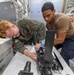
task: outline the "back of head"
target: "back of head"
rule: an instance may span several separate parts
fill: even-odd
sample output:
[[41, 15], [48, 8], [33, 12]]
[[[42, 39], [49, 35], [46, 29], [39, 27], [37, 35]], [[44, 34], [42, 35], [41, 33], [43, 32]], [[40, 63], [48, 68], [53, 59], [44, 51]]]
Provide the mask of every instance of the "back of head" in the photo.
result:
[[10, 28], [9, 23], [11, 23], [5, 20], [1, 20], [0, 23], [0, 35], [1, 37], [5, 37], [5, 31]]
[[48, 10], [54, 10], [54, 6], [52, 2], [48, 2], [44, 3], [41, 10], [42, 12]]

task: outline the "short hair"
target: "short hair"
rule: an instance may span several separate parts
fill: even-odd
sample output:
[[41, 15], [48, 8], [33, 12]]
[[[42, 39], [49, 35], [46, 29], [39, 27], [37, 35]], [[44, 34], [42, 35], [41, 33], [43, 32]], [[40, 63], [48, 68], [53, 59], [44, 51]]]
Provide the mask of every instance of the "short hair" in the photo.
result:
[[45, 2], [43, 5], [41, 10], [42, 12], [48, 10], [54, 10], [54, 6], [52, 2]]
[[9, 22], [6, 20], [1, 20], [0, 23], [0, 35], [1, 37], [5, 37], [6, 35], [5, 31], [10, 28], [10, 22]]

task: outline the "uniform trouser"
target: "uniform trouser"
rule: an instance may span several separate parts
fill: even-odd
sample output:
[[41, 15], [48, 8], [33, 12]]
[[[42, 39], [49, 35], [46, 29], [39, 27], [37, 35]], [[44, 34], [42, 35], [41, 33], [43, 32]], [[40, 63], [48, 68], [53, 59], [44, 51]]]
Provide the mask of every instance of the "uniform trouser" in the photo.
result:
[[63, 44], [61, 44], [55, 45], [56, 49], [58, 49], [62, 47], [61, 54], [60, 52], [61, 55], [69, 66], [69, 59], [70, 59], [74, 58], [74, 36], [72, 36], [66, 39], [65, 40]]

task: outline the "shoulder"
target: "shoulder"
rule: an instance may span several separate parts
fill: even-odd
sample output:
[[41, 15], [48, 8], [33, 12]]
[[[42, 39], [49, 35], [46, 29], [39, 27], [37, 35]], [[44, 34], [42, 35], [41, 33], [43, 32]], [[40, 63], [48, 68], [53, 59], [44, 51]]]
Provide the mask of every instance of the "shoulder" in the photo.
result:
[[59, 14], [58, 15], [57, 13], [56, 18], [60, 19], [64, 18], [62, 19], [70, 19], [70, 18], [67, 14], [61, 13]]
[[63, 13], [59, 13], [61, 14], [56, 14], [55, 20], [56, 19], [55, 21], [57, 22], [60, 21], [70, 21], [71, 20], [69, 16]]
[[30, 19], [26, 17], [19, 19], [16, 24], [18, 25], [16, 26], [25, 26], [31, 24], [31, 19]]
[[31, 19], [27, 17], [25, 17], [20, 19], [16, 22], [18, 23], [19, 22], [26, 22], [29, 21], [27, 22], [31, 21]]

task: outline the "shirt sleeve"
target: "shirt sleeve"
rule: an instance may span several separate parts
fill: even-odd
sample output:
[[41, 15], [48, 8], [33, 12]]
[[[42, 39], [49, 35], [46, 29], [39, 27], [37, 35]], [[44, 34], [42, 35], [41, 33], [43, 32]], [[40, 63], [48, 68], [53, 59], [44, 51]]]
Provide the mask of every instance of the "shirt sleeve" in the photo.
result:
[[45, 38], [45, 30], [46, 32], [45, 26], [42, 22], [39, 26], [38, 30], [37, 31], [37, 38], [40, 40], [44, 40]]
[[15, 45], [16, 50], [24, 54], [24, 50], [27, 49], [22, 42], [23, 41], [21, 41], [18, 39], [14, 39], [12, 40], [13, 42], [14, 47]]
[[62, 30], [62, 31], [67, 30], [69, 29], [69, 25], [70, 21], [69, 17], [63, 16], [65, 17], [61, 17], [58, 21], [57, 24], [58, 26], [57, 27], [59, 31]]

